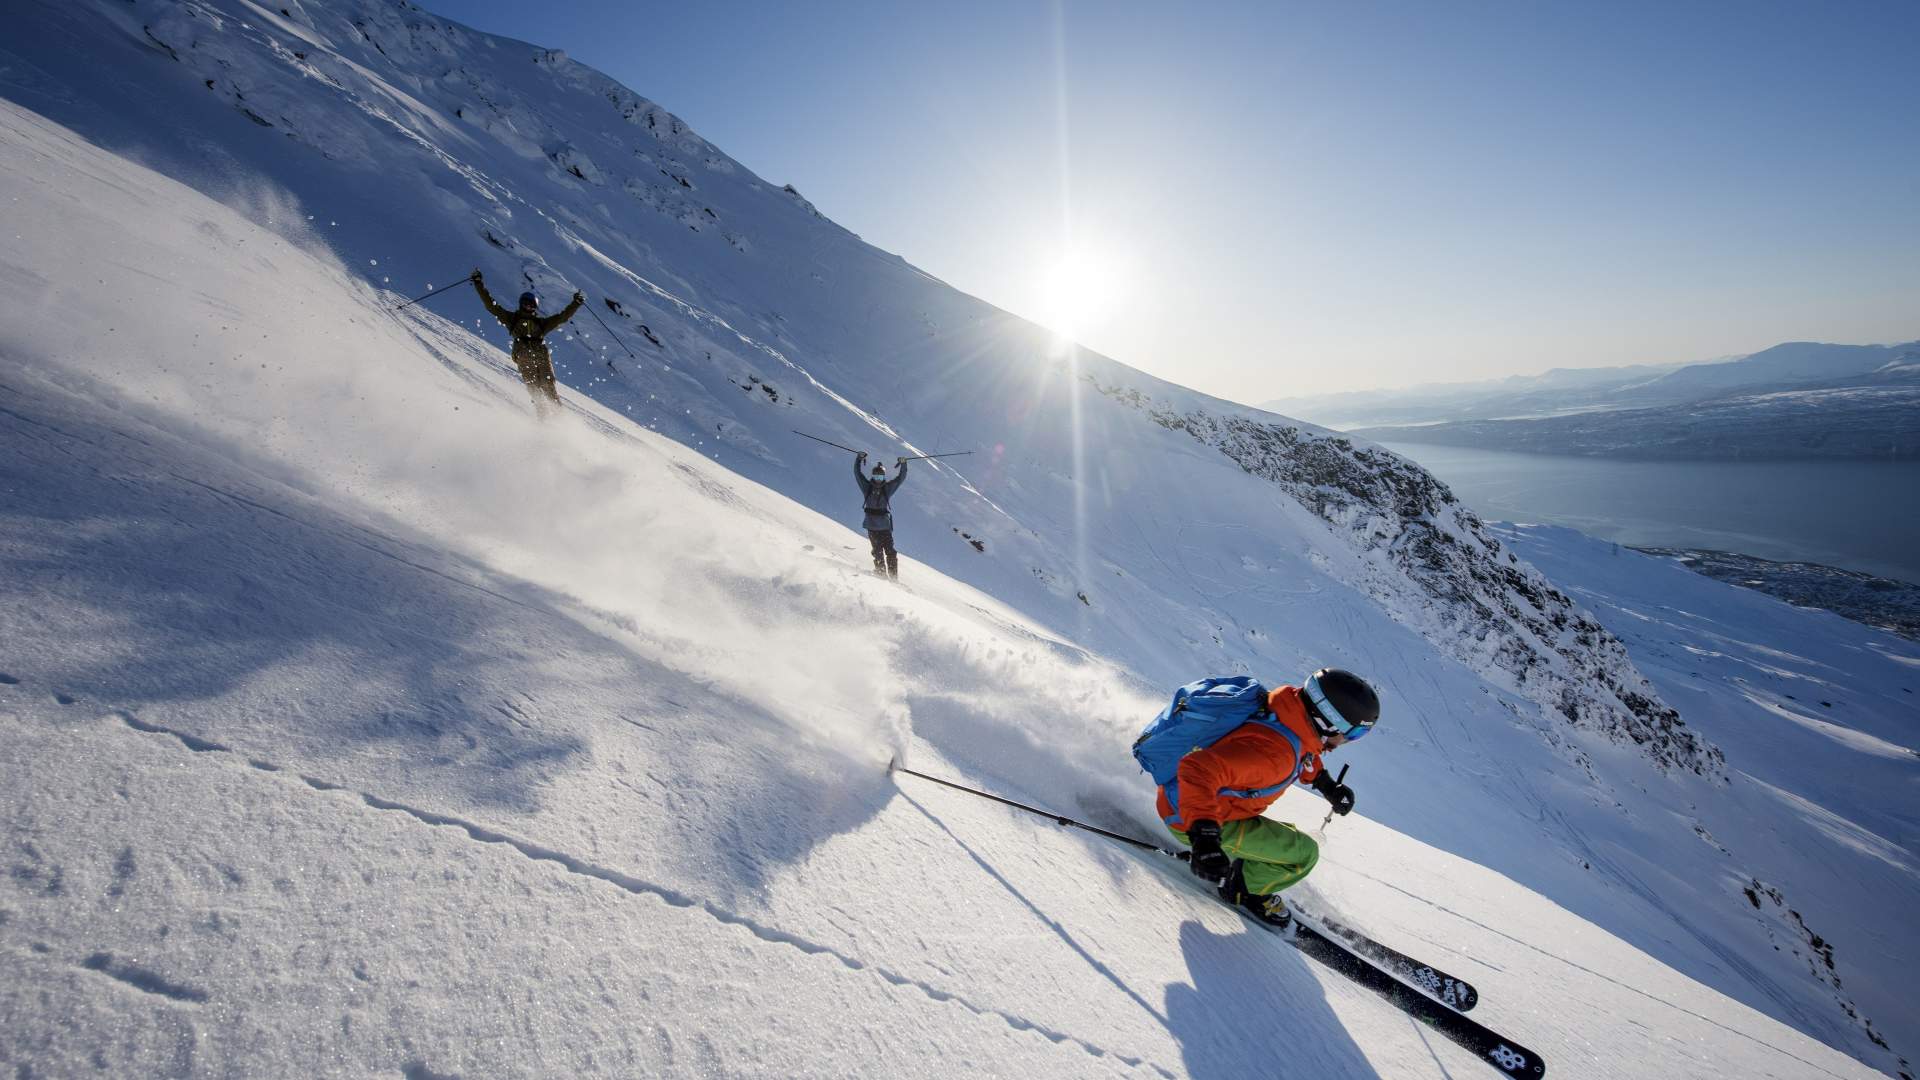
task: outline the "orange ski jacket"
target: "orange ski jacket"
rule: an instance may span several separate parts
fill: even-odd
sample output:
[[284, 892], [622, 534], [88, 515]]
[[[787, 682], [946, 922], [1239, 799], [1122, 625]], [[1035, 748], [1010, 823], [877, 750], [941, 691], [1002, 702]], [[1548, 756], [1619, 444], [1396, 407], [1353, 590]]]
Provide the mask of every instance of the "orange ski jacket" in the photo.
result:
[[[1286, 737], [1263, 724], [1250, 722], [1239, 727], [1206, 748], [1193, 751], [1180, 760], [1174, 784], [1161, 786], [1157, 802], [1159, 815], [1172, 828], [1184, 830], [1192, 821], [1211, 820], [1222, 823], [1257, 817], [1284, 793], [1284, 786], [1269, 793], [1261, 791], [1279, 785], [1295, 772], [1295, 749]], [[1284, 686], [1270, 693], [1269, 706], [1275, 718], [1299, 738], [1301, 748], [1296, 781], [1310, 782], [1320, 774], [1324, 741], [1308, 717], [1298, 687]], [[1168, 786], [1177, 789], [1178, 807], [1169, 800]], [[1259, 793], [1245, 798], [1232, 792]]]

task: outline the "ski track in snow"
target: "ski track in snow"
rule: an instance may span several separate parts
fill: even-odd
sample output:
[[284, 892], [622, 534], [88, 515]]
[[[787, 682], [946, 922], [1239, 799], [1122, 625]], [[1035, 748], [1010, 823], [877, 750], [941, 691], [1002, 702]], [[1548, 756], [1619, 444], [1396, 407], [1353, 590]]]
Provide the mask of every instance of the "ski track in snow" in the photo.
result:
[[[316, 792], [355, 799], [372, 810], [402, 814], [426, 826], [456, 828], [478, 843], [503, 846], [532, 861], [555, 864], [565, 872], [613, 886], [631, 895], [656, 899], [672, 907], [700, 912], [719, 923], [740, 928], [765, 942], [836, 961], [849, 970], [870, 974], [896, 986], [917, 990], [933, 1001], [955, 1005], [980, 1016], [996, 1017], [1015, 1030], [1032, 1033], [1058, 1045], [1071, 1045], [1096, 1058], [1111, 1058], [1135, 1069], [1146, 1068], [1170, 1080], [1178, 1074], [1139, 1058], [1116, 1053], [1065, 1032], [1054, 1030], [1020, 1015], [979, 1003], [931, 984], [867, 962], [830, 946], [782, 931], [707, 901], [460, 818], [397, 802], [308, 774], [292, 773], [299, 782]], [[179, 1002], [201, 1004], [209, 998], [204, 990], [183, 986], [105, 953], [95, 953], [80, 965], [141, 991]], [[132, 732], [169, 738], [194, 754], [219, 755], [266, 774], [288, 774], [288, 770], [271, 762], [242, 756], [229, 747], [172, 728], [151, 724], [124, 710], [110, 713]], [[1164, 1024], [1165, 1018], [1102, 968], [1104, 973]], [[1035, 908], [1035, 914], [1051, 923], [1065, 937], [1065, 930]], [[914, 803], [930, 820], [939, 820]], [[1102, 966], [1083, 951], [1090, 964]]]
[[77, 964], [80, 968], [106, 976], [143, 993], [163, 998], [176, 1003], [191, 1005], [204, 1004], [210, 995], [204, 990], [172, 981], [133, 962], [118, 958], [108, 952], [95, 952]]
[[1761, 1047], [1789, 1058], [1829, 1076], [1840, 1076], [1795, 1054], [1738, 1029], [1581, 964], [1450, 907], [1444, 903], [1418, 894], [1352, 866], [1329, 861], [1328, 863], [1396, 892], [1573, 969], [1752, 1042]]
[[[121, 986], [141, 994], [162, 999], [171, 1004], [191, 1008], [206, 1004], [212, 998], [209, 992], [199, 987], [172, 979], [136, 962], [119, 956], [109, 951], [94, 951], [81, 958], [64, 961], [73, 969], [110, 980]], [[47, 957], [55, 951], [52, 946], [38, 940], [27, 943], [26, 952], [34, 956]]]

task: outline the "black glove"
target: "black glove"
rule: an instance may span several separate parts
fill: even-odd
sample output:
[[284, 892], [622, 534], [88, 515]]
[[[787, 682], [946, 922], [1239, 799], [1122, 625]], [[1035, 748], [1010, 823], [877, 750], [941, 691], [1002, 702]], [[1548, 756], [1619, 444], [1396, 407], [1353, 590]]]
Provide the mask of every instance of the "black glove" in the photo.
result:
[[1312, 788], [1329, 802], [1334, 813], [1343, 816], [1351, 812], [1356, 798], [1351, 788], [1343, 783], [1336, 782], [1323, 770], [1311, 783]]
[[1231, 861], [1221, 848], [1221, 826], [1216, 822], [1209, 820], [1195, 821], [1187, 831], [1192, 850], [1190, 860], [1190, 868], [1195, 875], [1217, 885], [1225, 881], [1232, 869]]
[[584, 294], [580, 291], [576, 290], [572, 298], [577, 303], [583, 303], [585, 299]]
[[900, 457], [896, 459], [896, 467], [903, 467], [907, 460], [905, 457]]
[[856, 452], [856, 462], [864, 462], [869, 455], [865, 452]]
[[482, 274], [480, 270], [476, 269], [470, 274], [469, 280], [473, 282], [478, 283], [482, 281]]

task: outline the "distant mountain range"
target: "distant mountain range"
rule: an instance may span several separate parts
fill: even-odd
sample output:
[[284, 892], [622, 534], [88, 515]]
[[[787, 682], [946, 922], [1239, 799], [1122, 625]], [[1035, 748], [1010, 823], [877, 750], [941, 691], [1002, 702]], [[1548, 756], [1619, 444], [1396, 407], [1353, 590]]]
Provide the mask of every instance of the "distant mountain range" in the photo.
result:
[[1679, 366], [1555, 370], [1542, 375], [1483, 382], [1277, 400], [1261, 407], [1384, 442], [1426, 443], [1531, 452], [1660, 459], [1779, 459], [1846, 458], [1908, 460], [1920, 457], [1920, 342], [1882, 346], [1793, 342], [1735, 359]]
[[1475, 382], [1420, 385], [1406, 388], [1346, 392], [1276, 399], [1259, 404], [1262, 409], [1342, 430], [1373, 425], [1430, 423], [1466, 419], [1488, 419], [1549, 414], [1560, 410], [1592, 408], [1597, 397], [1628, 386], [1646, 383], [1687, 366], [1679, 363], [1611, 368], [1558, 368], [1539, 374]]

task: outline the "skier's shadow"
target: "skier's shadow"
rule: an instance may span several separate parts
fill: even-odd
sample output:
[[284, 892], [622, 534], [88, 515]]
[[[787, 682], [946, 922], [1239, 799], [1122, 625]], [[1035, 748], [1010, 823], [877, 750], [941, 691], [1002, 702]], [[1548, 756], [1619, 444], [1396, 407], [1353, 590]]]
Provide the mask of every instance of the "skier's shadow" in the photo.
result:
[[1379, 1075], [1347, 1033], [1345, 1023], [1327, 1001], [1307, 962], [1291, 947], [1256, 927], [1222, 935], [1191, 919], [1181, 924], [1178, 936], [1192, 982], [1170, 984], [1166, 989], [1164, 1010], [1169, 1030], [1180, 1044], [1186, 1074], [1200, 1078], [1280, 1077], [1285, 1076], [1354, 1078]]

